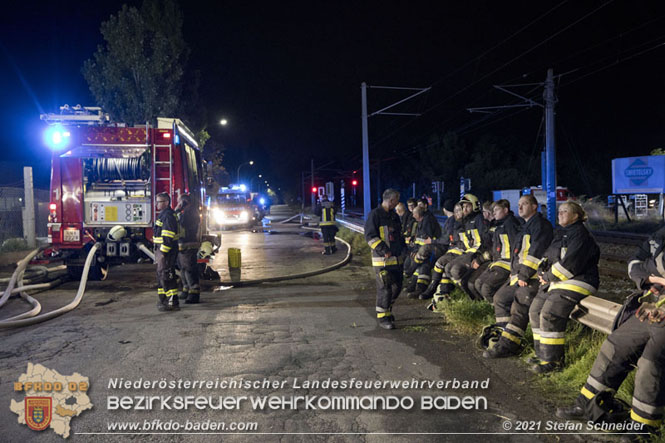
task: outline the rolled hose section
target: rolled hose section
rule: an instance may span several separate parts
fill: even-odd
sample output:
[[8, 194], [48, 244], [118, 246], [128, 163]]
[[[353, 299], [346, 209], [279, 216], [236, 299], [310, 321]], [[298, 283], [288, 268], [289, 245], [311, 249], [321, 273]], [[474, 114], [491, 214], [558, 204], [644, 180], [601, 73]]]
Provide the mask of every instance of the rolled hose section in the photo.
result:
[[[220, 284], [226, 286], [241, 287], [261, 284], [263, 283], [276, 282], [304, 278], [323, 274], [335, 270], [344, 266], [350, 262], [352, 256], [351, 249], [351, 245], [343, 239], [339, 237], [335, 237], [335, 239], [343, 243], [347, 248], [347, 253], [344, 259], [337, 263], [318, 270], [303, 273], [260, 279], [240, 281], [232, 282], [234, 281], [221, 281]], [[314, 230], [313, 228], [309, 228], [310, 230]]]
[[27, 290], [40, 292], [44, 290], [51, 289], [65, 282], [64, 277], [59, 277], [49, 282], [27, 285], [12, 289], [12, 294], [19, 293], [21, 298], [32, 306], [32, 309], [16, 316], [3, 320], [6, 321], [10, 321], [33, 317], [40, 313], [42, 308], [38, 300], [34, 299], [31, 295], [26, 293]]
[[28, 254], [25, 258], [18, 262], [17, 267], [9, 280], [8, 285], [3, 294], [0, 298], [0, 307], [2, 307], [7, 301], [16, 285], [17, 281], [21, 280], [23, 276], [25, 270], [31, 260], [40, 252], [46, 248], [46, 245], [34, 250]]
[[[95, 243], [89, 252], [85, 262], [78, 290], [76, 295], [72, 302], [58, 309], [34, 317], [28, 318], [0, 321], [0, 328], [7, 328], [27, 326], [42, 322], [56, 317], [75, 309], [79, 304], [84, 294], [87, 282], [89, 270], [95, 255], [101, 246], [101, 243]], [[3, 297], [8, 296], [11, 291], [8, 287]], [[33, 258], [29, 256], [23, 261], [29, 262], [28, 257]], [[18, 274], [15, 271], [15, 276]]]

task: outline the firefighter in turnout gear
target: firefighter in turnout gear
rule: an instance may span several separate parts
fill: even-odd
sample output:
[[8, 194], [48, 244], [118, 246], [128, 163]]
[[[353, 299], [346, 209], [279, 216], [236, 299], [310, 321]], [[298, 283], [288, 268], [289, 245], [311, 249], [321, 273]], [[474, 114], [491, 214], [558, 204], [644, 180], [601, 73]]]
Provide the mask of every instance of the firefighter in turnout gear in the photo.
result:
[[434, 243], [437, 239], [441, 237], [441, 227], [433, 214], [424, 207], [425, 206], [420, 204], [413, 210], [413, 215], [417, 223], [417, 229], [415, 243], [417, 250], [411, 256], [411, 260], [407, 261], [411, 266], [408, 270], [405, 263], [405, 277], [410, 277], [409, 285], [407, 289], [409, 298], [418, 298], [429, 287], [432, 265], [433, 261], [443, 254], [444, 251], [439, 244]]
[[170, 206], [171, 201], [170, 196], [166, 193], [159, 193], [156, 197], [156, 210], [160, 213], [154, 225], [153, 241], [155, 246], [155, 260], [157, 267], [158, 297], [159, 298], [158, 307], [159, 311], [164, 311], [179, 310], [179, 304], [177, 282], [175, 271], [176, 260], [178, 255], [177, 240], [177, 236], [178, 226], [174, 212]]
[[200, 295], [199, 273], [198, 271], [197, 256], [200, 245], [199, 236], [200, 214], [198, 209], [192, 202], [191, 196], [187, 194], [179, 196], [179, 201], [176, 211], [179, 229], [178, 236], [178, 266], [181, 272], [182, 291], [179, 297], [184, 299], [187, 304], [199, 303]]
[[321, 201], [320, 214], [319, 212], [320, 220], [319, 225], [321, 229], [325, 249], [322, 253], [325, 255], [330, 255], [336, 252], [335, 236], [338, 231], [335, 220], [335, 210], [333, 206], [333, 203], [328, 200], [327, 196], [323, 195]]
[[533, 332], [535, 354], [539, 361], [530, 369], [537, 373], [545, 373], [561, 368], [564, 357], [565, 330], [569, 315], [584, 297], [596, 294], [599, 283], [598, 263], [600, 256], [600, 250], [593, 237], [583, 224], [587, 217], [582, 207], [574, 202], [567, 202], [560, 205], [558, 212], [558, 220], [561, 227], [555, 234], [555, 238], [545, 254], [547, 271], [540, 276], [541, 287], [530, 307], [529, 315]]
[[460, 235], [465, 247], [464, 254], [454, 260], [450, 266], [449, 276], [470, 298], [474, 299], [475, 295], [470, 291], [467, 285], [470, 276], [473, 270], [472, 264], [475, 260], [479, 265], [489, 260], [490, 254], [489, 254], [491, 239], [488, 222], [483, 216], [479, 200], [472, 194], [465, 194], [460, 203], [462, 206], [464, 217], [463, 221], [464, 227], [464, 232]]
[[407, 212], [405, 215], [405, 220], [401, 220], [402, 222], [402, 230], [403, 236], [407, 245], [413, 241], [414, 241], [417, 227], [417, 223], [413, 217], [413, 210], [417, 207], [418, 201], [414, 198], [409, 198], [407, 201]]
[[641, 295], [633, 308], [628, 303], [628, 310], [619, 325], [604, 341], [580, 394], [572, 406], [558, 409], [555, 415], [567, 419], [588, 420], [586, 409], [597, 394], [608, 390], [616, 392], [629, 373], [637, 366], [630, 416], [633, 421], [642, 425], [642, 430], [637, 432], [655, 432], [662, 423], [665, 400], [664, 372], [665, 359], [665, 228], [661, 228], [650, 237], [638, 250], [628, 264], [628, 276], [635, 282]]
[[553, 229], [551, 223], [539, 213], [537, 200], [531, 195], [523, 195], [518, 202], [518, 213], [525, 221], [521, 232], [517, 237], [511, 263], [511, 273], [509, 283], [501, 287], [494, 296], [494, 306], [496, 323], [504, 329], [496, 346], [483, 352], [483, 358], [498, 358], [511, 356], [519, 353], [523, 335], [529, 320], [529, 309], [540, 285], [537, 271], [543, 256], [553, 239]]
[[430, 284], [423, 294], [424, 298], [431, 294], [435, 297], [432, 302], [426, 308], [433, 311], [437, 303], [444, 300], [454, 287], [452, 279], [449, 276], [449, 268], [452, 262], [464, 253], [464, 244], [461, 237], [464, 232], [462, 204], [457, 203], [454, 207], [453, 211], [454, 215], [447, 220], [444, 230], [447, 234], [449, 239], [447, 251], [435, 263]]
[[402, 257], [404, 250], [404, 243], [399, 218], [394, 210], [399, 200], [399, 191], [388, 189], [383, 192], [382, 204], [369, 213], [364, 229], [365, 238], [372, 251], [372, 262], [376, 275], [377, 290], [376, 303], [377, 320], [380, 327], [387, 329], [395, 329], [392, 306], [400, 293], [402, 285]]
[[494, 295], [498, 290], [508, 279], [510, 275], [510, 265], [512, 257], [512, 250], [521, 227], [519, 222], [510, 209], [510, 202], [504, 199], [494, 202], [492, 207], [493, 219], [492, 242], [491, 257], [492, 261], [487, 268], [479, 277], [475, 279], [473, 291], [476, 293], [476, 298], [485, 299], [492, 304]]

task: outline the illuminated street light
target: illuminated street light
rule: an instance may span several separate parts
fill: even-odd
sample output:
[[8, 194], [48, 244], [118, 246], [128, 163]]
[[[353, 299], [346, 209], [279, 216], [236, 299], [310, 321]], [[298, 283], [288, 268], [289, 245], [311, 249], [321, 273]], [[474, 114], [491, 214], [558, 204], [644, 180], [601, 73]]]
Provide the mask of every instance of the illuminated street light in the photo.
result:
[[237, 183], [240, 183], [239, 172], [240, 174], [240, 168], [245, 165], [250, 164], [248, 165], [253, 165], [254, 163], [252, 159], [251, 161], [244, 163], [242, 163], [238, 166], [237, 171]]
[[220, 122], [220, 123], [222, 126], [226, 126], [228, 124], [228, 120], [226, 119], [222, 119]]

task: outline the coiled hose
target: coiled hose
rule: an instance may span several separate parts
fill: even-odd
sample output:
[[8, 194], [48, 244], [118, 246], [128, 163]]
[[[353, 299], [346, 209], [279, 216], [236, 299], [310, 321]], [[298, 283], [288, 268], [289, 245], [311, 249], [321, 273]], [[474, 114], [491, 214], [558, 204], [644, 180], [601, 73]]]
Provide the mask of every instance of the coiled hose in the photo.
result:
[[38, 302], [33, 298], [22, 292], [31, 289], [47, 289], [53, 282], [14, 288], [17, 281], [21, 281], [25, 269], [32, 258], [43, 249], [43, 247], [32, 252], [21, 261], [20, 261], [9, 282], [8, 286], [0, 300], [0, 306], [4, 305], [11, 293], [20, 292], [23, 299], [34, 305], [32, 310], [14, 317], [0, 321], [0, 328], [7, 328], [27, 326], [45, 321], [59, 316], [76, 308], [80, 303], [86, 288], [89, 270], [95, 255], [101, 247], [101, 243], [95, 243], [90, 250], [86, 259], [77, 293], [74, 299], [68, 304], [62, 307], [44, 314], [36, 315], [41, 309]]

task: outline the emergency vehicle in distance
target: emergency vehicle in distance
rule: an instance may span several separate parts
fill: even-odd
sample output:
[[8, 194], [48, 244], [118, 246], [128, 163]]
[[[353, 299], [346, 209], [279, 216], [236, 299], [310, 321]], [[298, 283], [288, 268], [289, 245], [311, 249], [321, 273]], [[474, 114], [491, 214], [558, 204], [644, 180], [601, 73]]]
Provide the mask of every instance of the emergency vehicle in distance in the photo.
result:
[[[547, 198], [546, 191], [542, 190], [542, 186], [533, 186], [521, 189], [497, 190], [493, 190], [493, 202], [502, 199], [509, 200], [511, 209], [516, 212], [519, 199], [522, 195], [532, 194], [537, 200], [540, 206], [541, 205], [547, 206]], [[556, 193], [556, 198], [557, 206], [566, 201], [575, 199], [575, 196], [571, 193], [567, 187], [557, 186]]]
[[261, 220], [263, 213], [254, 202], [255, 193], [250, 192], [245, 185], [232, 185], [228, 187], [220, 187], [217, 196], [209, 196], [209, 205], [208, 212], [209, 216], [208, 225], [212, 228], [222, 229], [233, 226], [250, 227]]
[[[80, 275], [87, 254], [93, 244], [101, 241], [103, 245], [89, 274], [90, 278], [105, 279], [109, 264], [137, 261], [142, 255], [138, 247], [141, 243], [152, 249], [153, 225], [156, 218], [155, 197], [159, 192], [168, 192], [175, 208], [179, 194], [190, 193], [193, 203], [201, 208], [202, 218], [199, 240], [219, 245], [219, 239], [207, 234], [205, 210], [204, 165], [198, 145], [192, 133], [178, 118], [156, 118], [156, 125], [148, 124], [132, 127], [110, 121], [109, 116], [98, 107], [64, 106], [60, 108], [60, 114], [43, 114], [40, 118], [48, 124], [45, 134], [45, 141], [52, 151], [48, 238], [51, 247], [46, 251], [49, 257], [63, 259], [73, 277]], [[206, 244], [207, 251], [213, 248]]]

